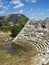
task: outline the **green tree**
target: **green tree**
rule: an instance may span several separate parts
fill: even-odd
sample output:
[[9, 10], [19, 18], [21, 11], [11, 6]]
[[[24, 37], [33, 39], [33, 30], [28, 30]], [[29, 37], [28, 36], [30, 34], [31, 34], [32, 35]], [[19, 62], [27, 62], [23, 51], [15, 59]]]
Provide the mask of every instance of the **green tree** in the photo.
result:
[[16, 37], [18, 33], [19, 33], [21, 29], [20, 26], [13, 26], [12, 30], [11, 28], [12, 37]]
[[11, 34], [12, 32], [12, 37], [14, 37], [18, 35], [18, 34], [24, 26], [26, 23], [28, 19], [23, 18], [23, 19], [20, 20], [18, 24], [19, 25], [15, 25], [12, 27]]
[[2, 26], [2, 22], [0, 22], [0, 28]]

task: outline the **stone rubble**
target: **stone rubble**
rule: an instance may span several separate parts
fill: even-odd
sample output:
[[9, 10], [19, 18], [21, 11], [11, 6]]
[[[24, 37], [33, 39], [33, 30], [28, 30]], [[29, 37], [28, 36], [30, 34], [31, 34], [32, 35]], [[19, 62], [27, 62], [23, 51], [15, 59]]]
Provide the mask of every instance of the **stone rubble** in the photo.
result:
[[[16, 36], [16, 38], [13, 40], [13, 42], [19, 41], [19, 42], [22, 42], [23, 41], [23, 42], [29, 42], [29, 43], [32, 43], [32, 45], [34, 45], [37, 49], [39, 51], [39, 53], [45, 54], [44, 53], [49, 53], [49, 20], [43, 20], [42, 22], [41, 20], [34, 20], [34, 19], [29, 20], [19, 34]], [[46, 58], [47, 59], [47, 56], [43, 58]], [[49, 57], [49, 54], [48, 57]], [[48, 58], [49, 59], [49, 58]], [[44, 62], [44, 61], [43, 62]], [[39, 65], [40, 65], [40, 64]]]

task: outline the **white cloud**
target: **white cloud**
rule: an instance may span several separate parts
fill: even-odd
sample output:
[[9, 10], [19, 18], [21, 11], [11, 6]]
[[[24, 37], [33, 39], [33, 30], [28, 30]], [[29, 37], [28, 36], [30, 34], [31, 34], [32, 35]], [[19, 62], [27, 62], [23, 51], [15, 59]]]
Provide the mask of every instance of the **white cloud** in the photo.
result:
[[[8, 5], [4, 5], [4, 2], [0, 2], [0, 8], [4, 9], [8, 9], [9, 7], [9, 3]], [[7, 0], [5, 3], [8, 2]]]
[[38, 1], [36, 0], [26, 0], [27, 2], [31, 2], [36, 3]]
[[19, 13], [22, 13], [23, 11], [24, 10], [20, 10]]
[[20, 0], [13, 0], [9, 3], [14, 4], [19, 4], [20, 2]]
[[8, 6], [3, 6], [2, 8], [6, 10], [9, 8], [9, 4]]
[[4, 14], [6, 12], [4, 11], [0, 11], [0, 14]]
[[19, 1], [21, 0], [13, 0], [9, 3], [16, 5], [12, 8], [20, 8], [24, 6], [24, 4]]
[[20, 8], [24, 6], [25, 5], [21, 3], [15, 6], [13, 7], [16, 8]]
[[44, 13], [43, 11], [41, 14], [42, 16], [46, 14]]

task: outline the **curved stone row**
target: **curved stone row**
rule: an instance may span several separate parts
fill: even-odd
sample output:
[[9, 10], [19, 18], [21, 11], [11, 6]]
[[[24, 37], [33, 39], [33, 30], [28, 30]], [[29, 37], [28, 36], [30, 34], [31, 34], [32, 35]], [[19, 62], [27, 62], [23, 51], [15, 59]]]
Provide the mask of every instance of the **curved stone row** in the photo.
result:
[[[49, 45], [49, 42], [46, 39], [44, 39], [44, 32], [45, 32], [44, 29], [41, 27], [41, 23], [39, 23], [39, 21], [35, 21], [35, 20], [30, 20], [25, 25], [21, 32], [18, 34], [18, 36], [15, 38], [15, 40], [17, 39], [19, 41], [20, 40], [22, 42], [22, 41], [25, 41], [25, 42], [31, 42], [32, 44], [35, 45], [35, 47], [38, 49], [38, 51], [42, 52], [43, 51], [47, 50], [48, 47]], [[38, 23], [37, 23], [38, 22]], [[43, 32], [44, 31], [44, 32]]]
[[[42, 51], [46, 50], [46, 49], [48, 45], [47, 43], [37, 42], [39, 43], [33, 42], [33, 44], [34, 44], [37, 49], [38, 47], [38, 51], [42, 52]], [[31, 40], [29, 39], [25, 41], [30, 41], [31, 43]], [[23, 39], [23, 37], [20, 38]]]
[[[35, 43], [37, 44], [33, 44], [39, 49], [37, 50], [41, 52], [45, 50], [46, 50], [46, 49], [48, 46], [48, 42], [47, 41], [43, 42], [39, 41], [38, 43], [34, 42]], [[21, 39], [25, 38], [24, 37], [20, 35]], [[33, 42], [29, 39], [27, 40], [25, 41], [28, 41]], [[28, 38], [28, 37], [27, 36], [27, 38]]]

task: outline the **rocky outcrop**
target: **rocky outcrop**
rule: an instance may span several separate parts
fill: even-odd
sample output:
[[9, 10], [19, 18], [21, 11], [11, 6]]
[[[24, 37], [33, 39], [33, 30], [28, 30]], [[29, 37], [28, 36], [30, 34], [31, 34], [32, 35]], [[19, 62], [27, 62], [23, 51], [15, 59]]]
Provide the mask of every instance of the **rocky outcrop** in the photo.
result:
[[3, 22], [3, 24], [7, 24], [13, 22], [11, 23], [16, 24], [22, 19], [27, 19], [28, 21], [28, 19], [25, 15], [21, 14], [11, 14], [4, 16], [0, 16], [0, 22]]

